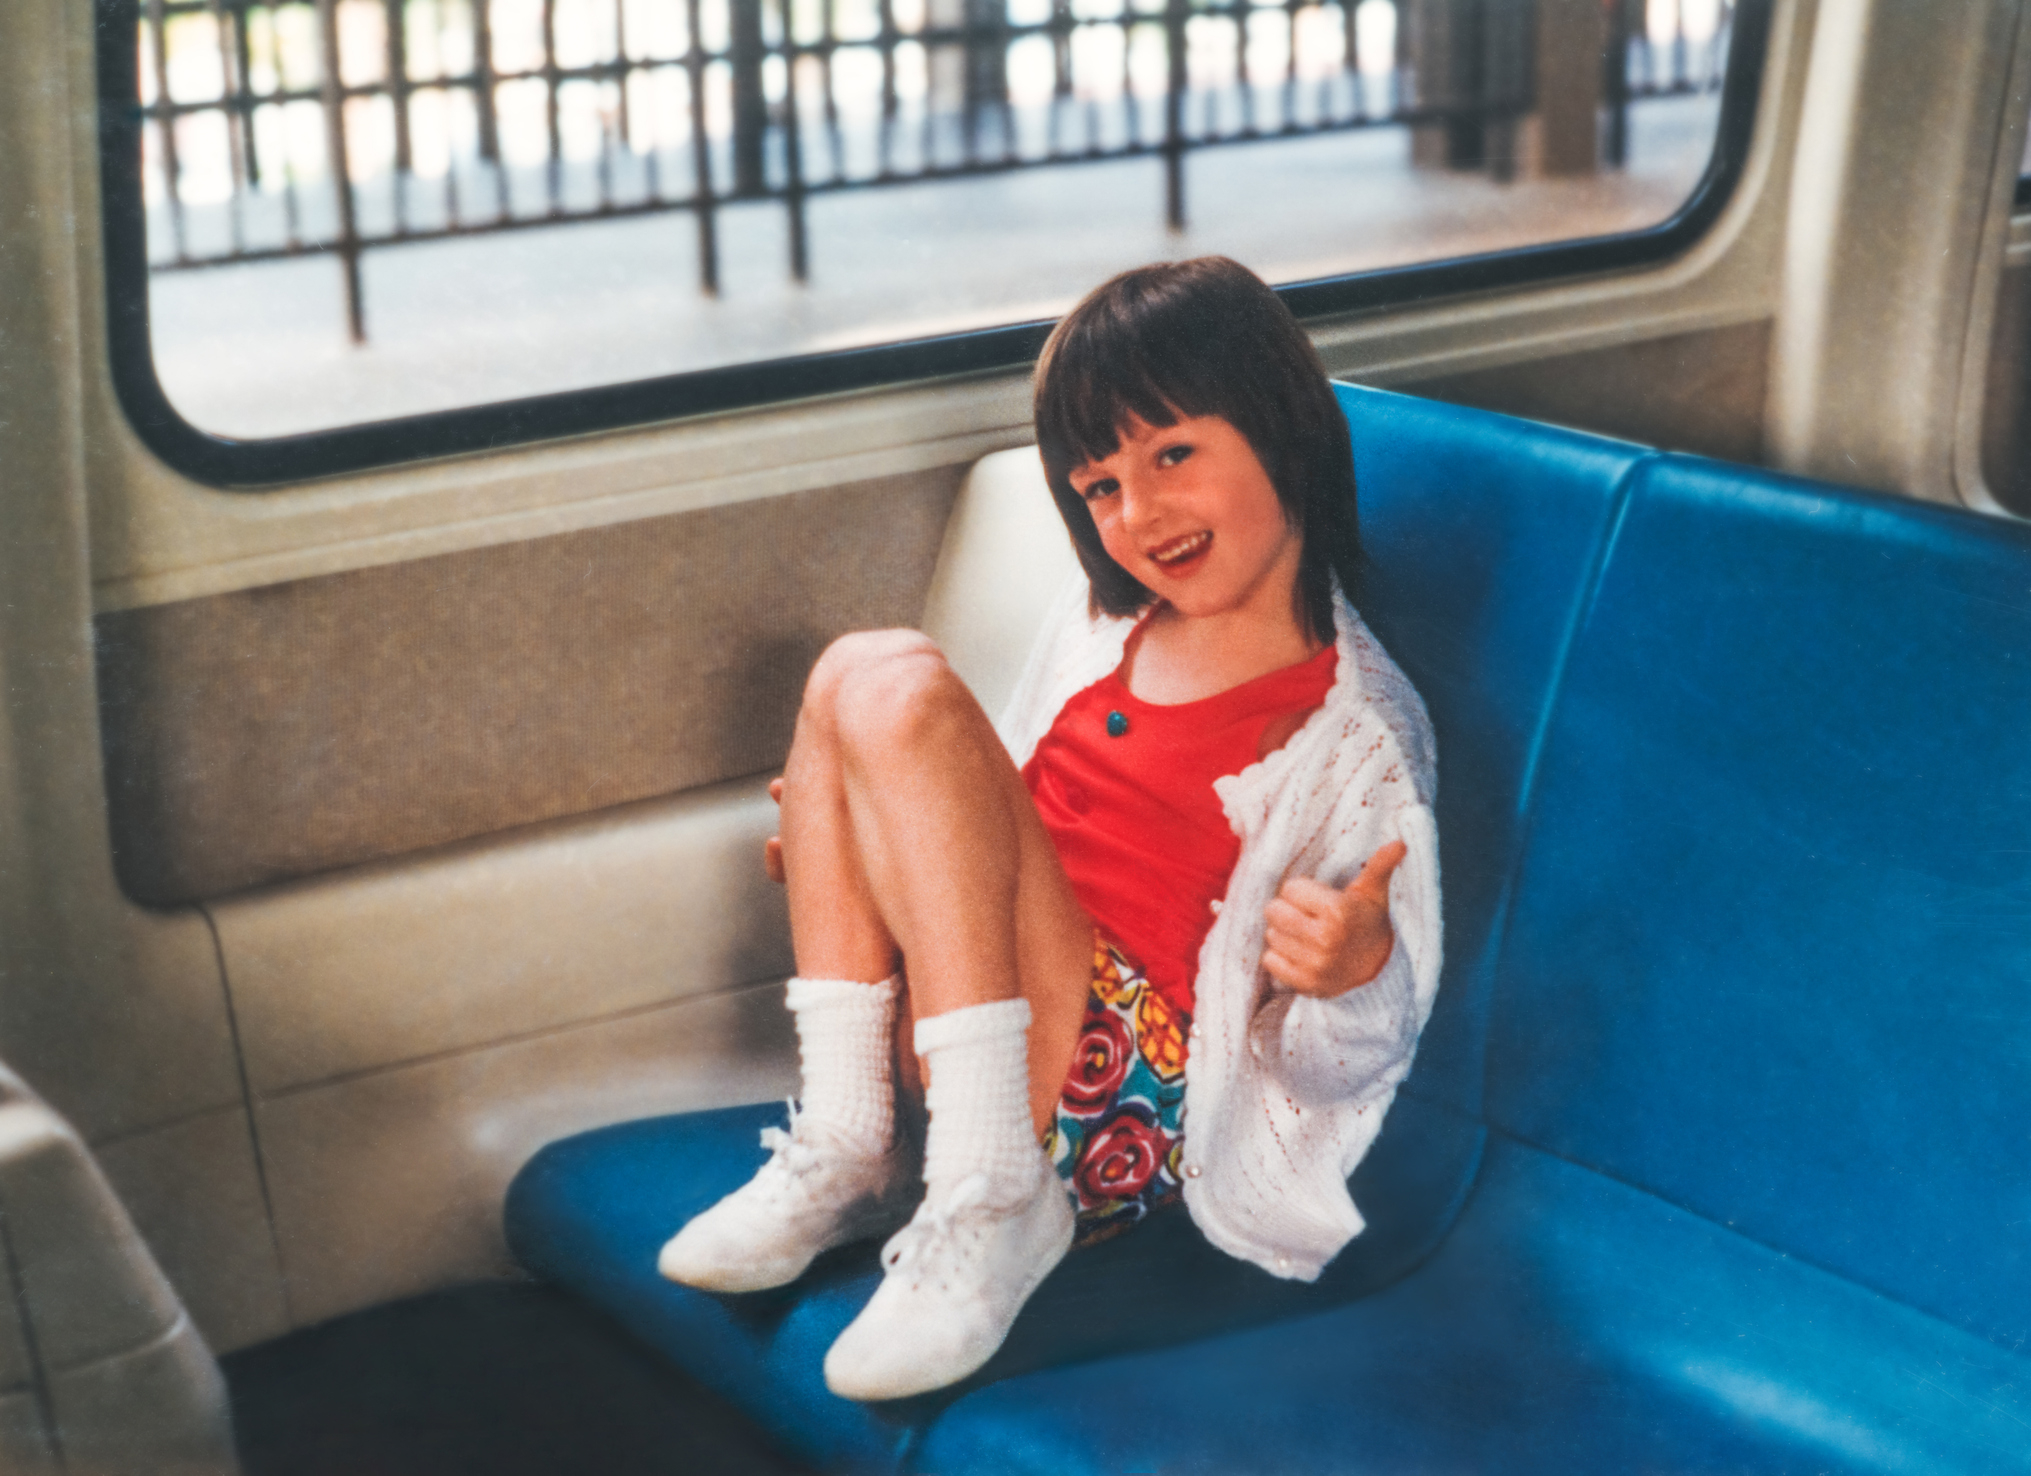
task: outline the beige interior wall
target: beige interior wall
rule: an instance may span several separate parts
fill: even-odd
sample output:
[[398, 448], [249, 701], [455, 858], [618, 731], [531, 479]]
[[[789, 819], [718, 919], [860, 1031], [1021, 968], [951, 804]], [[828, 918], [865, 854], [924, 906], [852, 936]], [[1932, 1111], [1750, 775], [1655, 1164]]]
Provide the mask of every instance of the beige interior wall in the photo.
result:
[[100, 614], [95, 623], [115, 862], [127, 894], [152, 905], [188, 902], [717, 782], [779, 765], [787, 751], [803, 674], [831, 638], [853, 629], [910, 624], [919, 612], [961, 469], [940, 468]]
[[1770, 337], [1768, 320], [1711, 328], [1415, 382], [1402, 387], [1433, 398], [1559, 424], [1665, 448], [1747, 463], [1761, 462]]

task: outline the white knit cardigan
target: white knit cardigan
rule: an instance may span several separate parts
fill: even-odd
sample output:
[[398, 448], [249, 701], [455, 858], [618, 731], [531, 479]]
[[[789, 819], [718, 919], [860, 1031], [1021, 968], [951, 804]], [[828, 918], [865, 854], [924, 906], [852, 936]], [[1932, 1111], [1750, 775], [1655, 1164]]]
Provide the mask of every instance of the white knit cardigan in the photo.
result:
[[[1335, 594], [1337, 674], [1324, 703], [1284, 747], [1213, 786], [1242, 848], [1199, 956], [1185, 1098], [1184, 1199], [1199, 1229], [1216, 1247], [1283, 1277], [1311, 1281], [1364, 1225], [1345, 1182], [1371, 1145], [1410, 1062], [1437, 988], [1441, 955], [1439, 871], [1433, 818], [1434, 749], [1424, 703], [1345, 599]], [[1408, 848], [1389, 889], [1395, 947], [1380, 973], [1367, 984], [1329, 1000], [1295, 995], [1263, 973], [1264, 910], [1288, 877], [1306, 876], [1344, 887], [1378, 848], [1398, 837]], [[1017, 766], [1025, 764], [1068, 700], [1119, 667], [1133, 619], [1089, 616], [1087, 582], [1080, 576], [1054, 607], [998, 727]]]

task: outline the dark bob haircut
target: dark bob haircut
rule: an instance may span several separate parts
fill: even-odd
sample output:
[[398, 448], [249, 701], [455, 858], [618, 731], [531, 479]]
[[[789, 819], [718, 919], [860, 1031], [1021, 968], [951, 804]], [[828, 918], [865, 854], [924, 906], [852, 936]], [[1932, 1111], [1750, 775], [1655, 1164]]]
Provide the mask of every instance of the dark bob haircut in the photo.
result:
[[1158, 428], [1201, 415], [1222, 417], [1242, 433], [1264, 468], [1303, 544], [1296, 593], [1299, 622], [1319, 641], [1333, 640], [1332, 589], [1335, 575], [1349, 599], [1359, 603], [1361, 558], [1349, 428], [1314, 347], [1282, 300], [1251, 271], [1223, 256], [1141, 267], [1116, 276], [1089, 294], [1052, 332], [1036, 369], [1034, 424], [1049, 486], [1089, 579], [1096, 609], [1116, 616], [1138, 613], [1154, 595], [1105, 552], [1090, 511], [1069, 482], [1072, 471], [1115, 453], [1131, 416]]

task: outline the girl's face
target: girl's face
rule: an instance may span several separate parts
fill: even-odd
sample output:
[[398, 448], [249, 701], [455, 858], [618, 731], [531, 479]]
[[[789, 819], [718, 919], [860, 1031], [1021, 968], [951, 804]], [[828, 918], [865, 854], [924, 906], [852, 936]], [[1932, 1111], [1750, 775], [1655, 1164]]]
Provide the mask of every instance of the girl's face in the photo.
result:
[[1070, 483], [1092, 512], [1104, 548], [1128, 573], [1181, 614], [1196, 617], [1247, 608], [1273, 613], [1292, 611], [1301, 544], [1299, 532], [1287, 520], [1272, 481], [1243, 434], [1223, 417], [1184, 418], [1170, 427], [1153, 427], [1133, 416], [1122, 429], [1119, 447], [1109, 457], [1072, 469]]

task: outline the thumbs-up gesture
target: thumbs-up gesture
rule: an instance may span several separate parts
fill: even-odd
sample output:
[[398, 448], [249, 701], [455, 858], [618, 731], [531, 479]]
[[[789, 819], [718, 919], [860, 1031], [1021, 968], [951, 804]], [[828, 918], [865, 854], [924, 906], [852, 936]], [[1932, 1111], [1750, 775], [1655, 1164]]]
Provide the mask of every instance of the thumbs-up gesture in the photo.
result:
[[1395, 943], [1388, 911], [1388, 891], [1392, 874], [1407, 852], [1401, 840], [1388, 843], [1373, 854], [1354, 881], [1342, 890], [1305, 877], [1288, 880], [1265, 910], [1264, 969], [1278, 982], [1300, 994], [1326, 999], [1371, 981], [1382, 968]]

